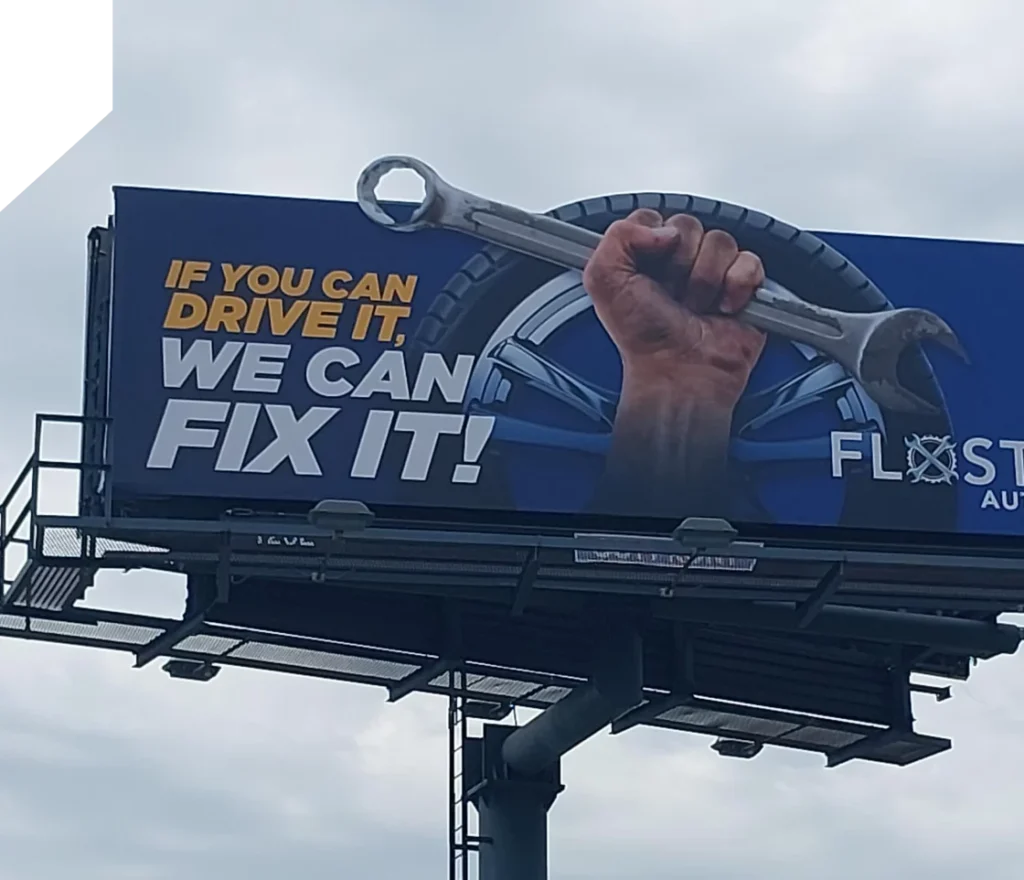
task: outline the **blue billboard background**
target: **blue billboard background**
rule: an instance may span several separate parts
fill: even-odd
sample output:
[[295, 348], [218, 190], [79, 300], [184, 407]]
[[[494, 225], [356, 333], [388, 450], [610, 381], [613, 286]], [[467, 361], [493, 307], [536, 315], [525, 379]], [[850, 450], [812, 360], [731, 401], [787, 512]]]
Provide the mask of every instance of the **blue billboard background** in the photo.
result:
[[[370, 222], [355, 203], [128, 188], [115, 190], [115, 235], [109, 400], [115, 497], [123, 499], [166, 497], [311, 504], [324, 498], [358, 498], [370, 504], [516, 511], [541, 514], [684, 515], [705, 513], [680, 499], [677, 510], [647, 509], [648, 486], [639, 472], [630, 497], [601, 501], [599, 492], [622, 373], [618, 352], [584, 299], [577, 275], [516, 256], [502, 257], [470, 237], [436, 230], [398, 235]], [[926, 352], [945, 406], [938, 419], [883, 412], [814, 352], [771, 337], [733, 418], [729, 473], [718, 510], [742, 522], [1024, 535], [1024, 422], [1015, 391], [1024, 352], [1019, 339], [1024, 307], [1017, 285], [1024, 274], [1024, 246], [819, 232], [819, 237], [865, 274], [893, 305], [931, 308], [953, 327], [972, 360], [966, 365], [941, 350]], [[777, 266], [793, 292], [812, 300], [813, 277], [806, 290], [778, 252], [764, 259], [769, 278]]]

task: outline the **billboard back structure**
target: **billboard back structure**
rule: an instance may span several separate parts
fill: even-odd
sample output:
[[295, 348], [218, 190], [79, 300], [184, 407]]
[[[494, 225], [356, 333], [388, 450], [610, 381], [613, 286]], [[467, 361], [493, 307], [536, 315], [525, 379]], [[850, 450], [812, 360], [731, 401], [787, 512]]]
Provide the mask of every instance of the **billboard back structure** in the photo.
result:
[[[486, 243], [478, 235], [428, 228], [402, 235], [375, 222], [357, 203], [119, 187], [116, 192], [108, 406], [114, 503], [175, 499], [303, 510], [324, 498], [356, 498], [377, 508], [459, 517], [648, 520], [712, 514], [756, 529], [825, 527], [909, 535], [1008, 536], [1023, 534], [1024, 427], [1007, 395], [1017, 370], [1014, 281], [1024, 267], [1024, 247], [1004, 244], [800, 231], [761, 213], [711, 200], [667, 193], [622, 194], [590, 199], [551, 212], [607, 242], [585, 271]], [[889, 328], [883, 351], [856, 352], [843, 363], [809, 337], [749, 319], [769, 296], [867, 317], [898, 309], [921, 310], [941, 329], [932, 336], [967, 355], [967, 361], [904, 325]], [[387, 205], [386, 211], [408, 220], [412, 206]], [[885, 391], [886, 382], [908, 392], [907, 401]]]

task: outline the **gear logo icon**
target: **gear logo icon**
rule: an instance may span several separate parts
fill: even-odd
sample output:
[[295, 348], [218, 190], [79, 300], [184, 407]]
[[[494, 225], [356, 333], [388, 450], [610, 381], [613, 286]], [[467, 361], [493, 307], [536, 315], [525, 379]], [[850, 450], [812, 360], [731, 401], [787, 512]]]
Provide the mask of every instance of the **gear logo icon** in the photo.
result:
[[904, 438], [907, 451], [907, 473], [913, 483], [923, 482], [929, 484], [952, 484], [958, 477], [956, 452], [951, 436], [920, 435], [913, 434]]

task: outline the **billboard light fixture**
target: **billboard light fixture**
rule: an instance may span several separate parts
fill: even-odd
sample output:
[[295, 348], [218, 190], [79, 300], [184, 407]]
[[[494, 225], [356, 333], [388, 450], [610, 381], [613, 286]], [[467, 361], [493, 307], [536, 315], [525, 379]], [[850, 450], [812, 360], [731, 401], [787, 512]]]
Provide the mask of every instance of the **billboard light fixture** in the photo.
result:
[[362, 501], [343, 499], [325, 499], [317, 503], [310, 511], [308, 515], [309, 522], [315, 527], [340, 535], [364, 531], [374, 520], [374, 513]]
[[723, 547], [730, 545], [738, 537], [738, 532], [734, 526], [726, 520], [720, 518], [691, 516], [684, 519], [672, 532], [672, 538], [678, 543], [687, 547], [698, 547], [703, 549]]
[[747, 740], [728, 738], [718, 738], [710, 747], [721, 756], [746, 759], [750, 759], [756, 756], [763, 748], [763, 743]]
[[203, 682], [210, 681], [219, 673], [220, 667], [210, 662], [186, 659], [171, 659], [162, 668], [171, 678]]

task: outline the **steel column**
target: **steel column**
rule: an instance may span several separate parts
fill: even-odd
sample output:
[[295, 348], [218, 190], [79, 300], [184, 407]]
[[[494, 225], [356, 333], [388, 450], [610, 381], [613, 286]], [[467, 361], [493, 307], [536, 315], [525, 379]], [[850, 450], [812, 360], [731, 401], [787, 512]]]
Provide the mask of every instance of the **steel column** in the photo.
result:
[[479, 880], [548, 880], [548, 813], [557, 796], [563, 789], [560, 781], [558, 761], [531, 777], [520, 774], [506, 765], [502, 757], [502, 747], [517, 729], [509, 726], [485, 725], [482, 746], [476, 753], [482, 760], [477, 773], [480, 780], [470, 791], [469, 796], [477, 809], [479, 836]]
[[642, 703], [642, 643], [638, 635], [632, 631], [613, 634], [598, 649], [594, 673], [588, 682], [575, 688], [571, 693], [509, 736], [502, 749], [503, 758], [510, 768], [524, 775], [536, 774], [555, 762], [564, 754], [630, 709]]

